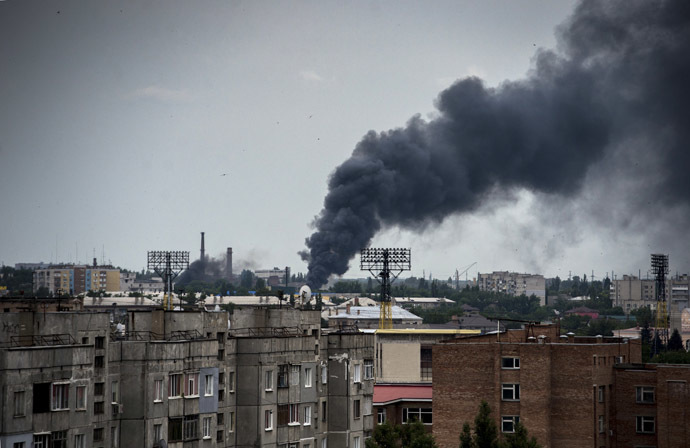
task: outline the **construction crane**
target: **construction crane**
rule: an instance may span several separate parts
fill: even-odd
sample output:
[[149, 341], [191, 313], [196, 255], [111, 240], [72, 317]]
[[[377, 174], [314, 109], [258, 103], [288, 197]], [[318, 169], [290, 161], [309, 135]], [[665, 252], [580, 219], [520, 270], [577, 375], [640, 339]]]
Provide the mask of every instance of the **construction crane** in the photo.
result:
[[[651, 254], [651, 261], [652, 271], [655, 277], [655, 288], [657, 307], [656, 311], [655, 340], [657, 336], [663, 347], [668, 343], [669, 320], [667, 310], [666, 295], [666, 276], [669, 272], [668, 255], [660, 254]], [[652, 345], [654, 355], [658, 354], [659, 348], [656, 340]]]
[[456, 281], [456, 290], [459, 290], [459, 277], [464, 274], [466, 275], [466, 282], [468, 281], [467, 274], [470, 268], [471, 268], [478, 263], [474, 262], [468, 266], [461, 272], [460, 273], [458, 269], [457, 268], [455, 273]]
[[411, 269], [411, 253], [410, 249], [390, 248], [369, 248], [367, 249], [362, 249], [360, 255], [360, 266], [361, 270], [368, 270], [377, 280], [381, 286], [379, 329], [392, 329], [392, 307], [391, 286], [393, 281], [399, 276], [402, 271]]

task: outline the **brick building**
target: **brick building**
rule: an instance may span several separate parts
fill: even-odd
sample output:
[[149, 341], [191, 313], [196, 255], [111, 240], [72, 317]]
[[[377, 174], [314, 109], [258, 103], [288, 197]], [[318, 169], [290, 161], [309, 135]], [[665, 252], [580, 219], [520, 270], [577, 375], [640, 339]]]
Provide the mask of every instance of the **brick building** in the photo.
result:
[[560, 336], [558, 327], [534, 325], [521, 330], [510, 330], [504, 333], [456, 339], [433, 347], [434, 395], [433, 413], [434, 425], [433, 433], [440, 448], [457, 448], [462, 422], [473, 422], [482, 399], [487, 401], [501, 433], [513, 432], [515, 421], [522, 423], [544, 448], [608, 447], [615, 446], [609, 431], [614, 415], [612, 403], [615, 363], [641, 362], [640, 341], [617, 338]]

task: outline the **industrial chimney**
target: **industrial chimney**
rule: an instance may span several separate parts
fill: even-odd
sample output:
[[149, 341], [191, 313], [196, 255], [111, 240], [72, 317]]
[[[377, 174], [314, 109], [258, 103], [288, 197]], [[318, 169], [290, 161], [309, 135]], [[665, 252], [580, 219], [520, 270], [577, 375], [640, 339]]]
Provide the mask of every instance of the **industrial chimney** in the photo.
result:
[[205, 260], [205, 251], [204, 236], [205, 232], [201, 232], [201, 244], [200, 255], [200, 259], [203, 263]]
[[228, 281], [232, 282], [233, 278], [232, 265], [232, 248], [228, 246], [226, 254], [226, 277]]

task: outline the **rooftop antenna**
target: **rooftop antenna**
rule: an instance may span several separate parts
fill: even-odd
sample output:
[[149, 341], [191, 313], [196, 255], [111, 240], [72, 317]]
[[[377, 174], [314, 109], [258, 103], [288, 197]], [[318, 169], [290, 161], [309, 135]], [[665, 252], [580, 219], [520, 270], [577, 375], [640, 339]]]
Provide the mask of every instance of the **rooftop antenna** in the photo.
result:
[[381, 286], [379, 329], [392, 329], [392, 320], [391, 287], [392, 283], [403, 271], [411, 269], [411, 253], [410, 249], [395, 248], [370, 248], [366, 249], [362, 249], [360, 255], [360, 266], [361, 270], [368, 270], [377, 280]]

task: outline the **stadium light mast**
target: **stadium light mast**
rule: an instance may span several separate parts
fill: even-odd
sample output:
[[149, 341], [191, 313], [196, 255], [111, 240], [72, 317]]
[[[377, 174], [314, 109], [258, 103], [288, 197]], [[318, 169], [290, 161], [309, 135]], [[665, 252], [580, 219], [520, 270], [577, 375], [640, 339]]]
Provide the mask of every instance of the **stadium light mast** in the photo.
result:
[[163, 306], [165, 310], [172, 310], [172, 301], [173, 281], [181, 272], [189, 267], [189, 251], [148, 251], [148, 259], [147, 268], [152, 269], [162, 277], [164, 281], [164, 297]]
[[411, 253], [410, 249], [397, 248], [370, 248], [366, 249], [362, 249], [360, 255], [360, 266], [361, 270], [368, 270], [377, 280], [381, 286], [379, 329], [392, 329], [392, 307], [391, 286], [393, 282], [403, 271], [411, 269]]
[[668, 344], [669, 320], [666, 297], [666, 276], [669, 272], [669, 259], [668, 255], [662, 254], [651, 254], [651, 263], [652, 271], [655, 277], [655, 291], [657, 306], [656, 312], [655, 333], [655, 340], [652, 345], [654, 355], [658, 354], [659, 348], [656, 342], [656, 336], [664, 347]]

